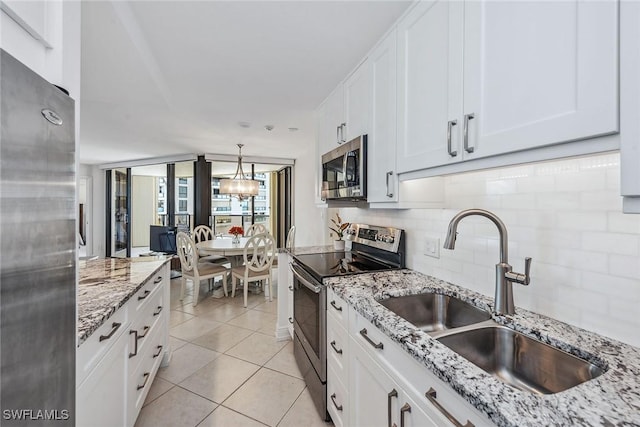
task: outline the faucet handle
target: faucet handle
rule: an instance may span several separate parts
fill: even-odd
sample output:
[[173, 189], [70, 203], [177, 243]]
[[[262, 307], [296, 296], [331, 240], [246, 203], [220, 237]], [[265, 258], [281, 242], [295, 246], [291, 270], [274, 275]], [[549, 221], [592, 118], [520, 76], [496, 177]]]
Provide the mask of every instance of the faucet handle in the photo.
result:
[[509, 281], [518, 283], [524, 285], [528, 285], [530, 282], [530, 271], [532, 259], [531, 257], [525, 257], [525, 273], [523, 274], [510, 271], [505, 274], [505, 276]]

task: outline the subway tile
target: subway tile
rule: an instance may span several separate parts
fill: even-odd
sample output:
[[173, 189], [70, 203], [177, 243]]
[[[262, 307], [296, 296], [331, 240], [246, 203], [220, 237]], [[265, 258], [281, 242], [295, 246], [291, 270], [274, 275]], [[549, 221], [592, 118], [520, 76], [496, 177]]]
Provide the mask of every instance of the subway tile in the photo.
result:
[[556, 190], [563, 192], [575, 192], [601, 190], [606, 189], [606, 174], [604, 170], [581, 170], [573, 173], [561, 174], [556, 177]]
[[605, 231], [607, 227], [607, 216], [605, 212], [599, 212], [563, 211], [557, 213], [557, 227], [560, 228], [572, 230], [595, 231]]
[[605, 274], [593, 272], [583, 272], [582, 276], [581, 285], [584, 288], [594, 292], [599, 292], [610, 297], [640, 303], [640, 280], [620, 277], [609, 274]]
[[609, 258], [609, 274], [636, 279], [640, 279], [640, 258], [636, 256], [617, 255], [613, 254]]
[[530, 176], [522, 177], [517, 179], [517, 186], [518, 192], [523, 193], [543, 193], [554, 192], [556, 191], [555, 184], [555, 178], [550, 175], [546, 176]]
[[574, 192], [554, 192], [552, 193], [546, 193], [536, 194], [536, 208], [540, 210], [549, 210], [553, 211], [560, 210], [573, 210], [581, 208], [581, 202], [580, 193]]
[[608, 221], [608, 226], [607, 230], [611, 232], [626, 233], [630, 233], [640, 235], [640, 215], [629, 214], [625, 214], [620, 210], [607, 213]]
[[614, 210], [622, 211], [622, 198], [618, 192], [607, 189], [602, 191], [586, 192], [580, 193], [581, 200], [580, 204], [582, 209], [589, 210], [597, 210], [601, 211]]
[[605, 253], [612, 253], [624, 255], [638, 255], [638, 251], [640, 247], [640, 236], [631, 234], [596, 232], [585, 232], [582, 236], [582, 245], [585, 250], [597, 251]]
[[602, 294], [588, 291], [584, 289], [580, 289], [568, 287], [561, 287], [558, 291], [558, 302], [569, 307], [574, 307], [586, 312], [588, 312], [600, 315], [608, 315], [609, 305], [608, 298], [604, 297]]
[[514, 179], [499, 179], [497, 180], [491, 180], [486, 182], [485, 193], [487, 195], [492, 195], [511, 194], [516, 193], [517, 189], [517, 181]]

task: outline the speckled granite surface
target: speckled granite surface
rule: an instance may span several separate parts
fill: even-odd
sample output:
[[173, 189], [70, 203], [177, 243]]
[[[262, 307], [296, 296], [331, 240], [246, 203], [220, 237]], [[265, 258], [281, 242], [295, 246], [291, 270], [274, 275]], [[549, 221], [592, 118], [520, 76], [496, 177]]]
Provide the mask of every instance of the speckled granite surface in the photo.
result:
[[79, 263], [79, 279], [77, 300], [78, 314], [78, 336], [77, 345], [79, 346], [97, 329], [120, 307], [143, 286], [146, 281], [162, 267], [165, 263], [170, 262], [170, 258], [162, 256], [156, 257], [124, 258], [116, 258], [98, 259]]
[[319, 246], [297, 247], [290, 250], [286, 249], [282, 250], [293, 255], [299, 255], [317, 253], [322, 253], [335, 252], [333, 245], [327, 245], [323, 246]]
[[434, 292], [457, 297], [487, 311], [493, 303], [493, 299], [438, 279], [409, 270], [373, 273], [352, 276], [328, 278], [324, 282], [361, 314], [397, 343], [414, 358], [423, 364], [498, 426], [640, 426], [640, 349], [517, 307], [514, 316], [494, 316], [495, 321], [544, 342], [586, 359], [608, 371], [592, 380], [559, 393], [541, 396], [518, 390], [498, 380], [376, 302], [394, 296]]

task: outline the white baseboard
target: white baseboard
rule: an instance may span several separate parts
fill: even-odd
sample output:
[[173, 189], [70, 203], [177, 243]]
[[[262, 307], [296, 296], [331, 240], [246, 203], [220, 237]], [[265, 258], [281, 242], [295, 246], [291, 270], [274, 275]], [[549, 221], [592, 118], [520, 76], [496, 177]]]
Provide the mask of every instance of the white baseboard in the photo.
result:
[[276, 340], [279, 341], [291, 340], [291, 336], [290, 335], [288, 326], [284, 326], [284, 327], [281, 326], [276, 328]]

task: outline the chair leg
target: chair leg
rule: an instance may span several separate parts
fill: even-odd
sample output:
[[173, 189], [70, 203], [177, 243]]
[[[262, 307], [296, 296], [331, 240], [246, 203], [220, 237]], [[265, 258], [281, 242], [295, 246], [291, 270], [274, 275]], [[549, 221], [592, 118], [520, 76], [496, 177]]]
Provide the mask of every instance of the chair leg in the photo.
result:
[[224, 296], [226, 297], [228, 296], [227, 285], [227, 275], [225, 271], [222, 276], [223, 286]]
[[271, 278], [270, 278], [266, 280], [265, 289], [266, 291], [266, 287], [268, 284], [269, 296], [269, 301], [273, 301], [272, 296], [273, 290], [272, 286], [272, 282]]
[[237, 278], [234, 274], [232, 277], [232, 298], [235, 298], [235, 292], [236, 288]]
[[186, 285], [186, 277], [184, 273], [183, 273], [181, 277], [181, 285], [180, 300], [181, 302], [184, 298], [184, 296]]
[[200, 281], [199, 277], [194, 277], [193, 280], [194, 291], [193, 294], [193, 302], [192, 306], [194, 307], [198, 304], [198, 300], [200, 287]]
[[244, 300], [244, 307], [246, 308], [248, 304], [247, 305], [248, 297], [248, 287], [249, 281], [247, 276], [245, 274], [243, 286]]

